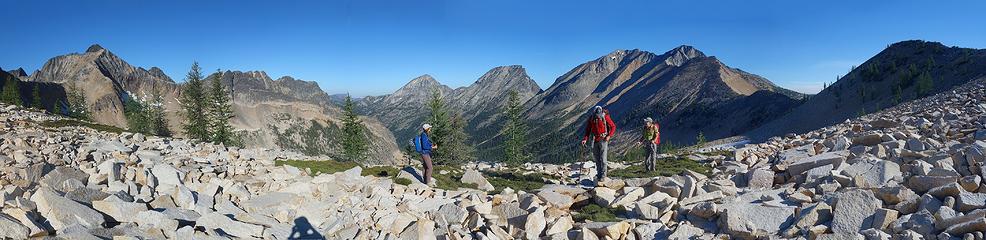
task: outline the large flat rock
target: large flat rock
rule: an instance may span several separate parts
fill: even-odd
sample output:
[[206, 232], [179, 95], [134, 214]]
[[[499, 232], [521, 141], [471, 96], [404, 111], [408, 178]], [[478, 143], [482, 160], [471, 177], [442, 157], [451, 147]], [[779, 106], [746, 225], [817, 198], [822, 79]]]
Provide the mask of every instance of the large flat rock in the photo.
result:
[[72, 225], [77, 224], [90, 228], [94, 228], [101, 227], [105, 220], [102, 214], [92, 208], [59, 195], [55, 192], [46, 188], [40, 188], [30, 199], [37, 204], [38, 211], [56, 231], [63, 229]]
[[836, 195], [833, 210], [833, 217], [831, 229], [834, 234], [842, 236], [852, 236], [872, 226], [874, 214], [882, 205], [880, 200], [875, 197], [871, 191], [865, 190], [857, 189], [839, 193]]

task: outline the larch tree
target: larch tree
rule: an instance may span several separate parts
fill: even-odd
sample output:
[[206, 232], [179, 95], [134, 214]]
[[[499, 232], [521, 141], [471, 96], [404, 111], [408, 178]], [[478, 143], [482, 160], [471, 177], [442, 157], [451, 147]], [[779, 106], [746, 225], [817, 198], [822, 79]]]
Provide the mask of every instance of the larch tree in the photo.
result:
[[31, 107], [40, 110], [45, 110], [45, 108], [42, 103], [40, 91], [40, 84], [35, 83], [33, 88], [32, 91], [32, 100]]
[[23, 106], [20, 96], [18, 80], [12, 77], [8, 77], [4, 83], [2, 92], [0, 92], [0, 101], [12, 105]]
[[219, 69], [210, 80], [211, 85], [209, 89], [207, 110], [208, 114], [208, 125], [211, 142], [222, 143], [227, 145], [236, 144], [234, 133], [229, 121], [234, 117], [234, 113], [232, 109], [231, 98], [228, 92], [222, 83], [222, 72]]
[[147, 115], [149, 131], [154, 135], [163, 136], [171, 136], [171, 132], [168, 126], [165, 110], [165, 102], [161, 91], [159, 85], [154, 85], [151, 90], [151, 95], [149, 100], [145, 107], [146, 107], [145, 111]]
[[343, 157], [348, 161], [354, 161], [358, 162], [366, 159], [368, 155], [368, 141], [365, 135], [366, 127], [355, 111], [355, 105], [350, 96], [347, 95], [343, 107], [344, 115], [342, 120], [343, 126], [343, 137], [342, 141], [343, 149]]
[[86, 100], [84, 93], [79, 89], [76, 83], [71, 83], [68, 87], [66, 103], [67, 111], [68, 116], [74, 118], [87, 121], [91, 119], [91, 117]]
[[527, 140], [527, 127], [522, 116], [522, 106], [520, 101], [519, 94], [515, 91], [510, 91], [508, 101], [504, 110], [504, 114], [507, 120], [502, 130], [504, 137], [503, 150], [504, 148], [504, 162], [511, 164], [520, 164], [529, 160], [531, 156], [526, 150]]
[[181, 94], [180, 102], [182, 106], [182, 114], [185, 121], [182, 127], [185, 133], [188, 138], [197, 139], [205, 141], [211, 140], [209, 129], [209, 120], [207, 114], [208, 100], [201, 69], [196, 61], [192, 66], [186, 77], [186, 81], [183, 85], [183, 90]]

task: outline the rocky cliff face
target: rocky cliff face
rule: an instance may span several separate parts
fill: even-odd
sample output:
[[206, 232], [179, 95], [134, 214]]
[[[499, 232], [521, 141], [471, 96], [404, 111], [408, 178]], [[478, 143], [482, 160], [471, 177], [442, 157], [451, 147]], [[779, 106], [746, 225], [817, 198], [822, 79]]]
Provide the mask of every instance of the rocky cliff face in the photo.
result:
[[947, 47], [939, 43], [922, 41], [906, 41], [893, 44], [859, 66], [788, 114], [746, 134], [757, 140], [761, 141], [772, 136], [803, 132], [844, 121], [848, 119], [896, 105], [902, 102], [937, 93], [979, 77], [986, 75], [986, 50], [954, 47]]
[[[17, 69], [16, 69], [8, 71], [8, 73], [15, 77], [20, 78], [24, 78], [28, 77], [27, 73], [26, 72], [23, 68], [19, 68]], [[3, 71], [1, 68], [0, 71]]]
[[50, 59], [44, 66], [25, 80], [35, 82], [47, 82], [61, 84], [67, 88], [72, 85], [82, 89], [92, 112], [93, 120], [103, 124], [126, 128], [123, 106], [125, 100], [132, 97], [145, 97], [150, 95], [151, 89], [155, 86], [159, 88], [165, 99], [165, 103], [168, 115], [173, 127], [177, 126], [174, 121], [178, 119], [177, 112], [173, 111], [178, 108], [178, 103], [175, 99], [178, 94], [178, 85], [158, 69], [147, 70], [143, 68], [132, 66], [111, 52], [98, 45], [92, 45], [83, 53], [67, 54]]
[[727, 66], [714, 57], [710, 57], [690, 46], [681, 46], [660, 55], [640, 50], [618, 50], [607, 55], [580, 65], [558, 78], [552, 86], [528, 102], [527, 116], [534, 126], [535, 146], [558, 146], [551, 148], [537, 148], [542, 160], [564, 161], [573, 159], [576, 152], [575, 145], [583, 131], [587, 111], [594, 106], [602, 106], [607, 109], [618, 126], [615, 147], [618, 151], [638, 137], [643, 118], [652, 117], [662, 125], [662, 141], [680, 144], [691, 144], [700, 132], [710, 139], [730, 136], [747, 131], [786, 112], [798, 103], [802, 95], [782, 88], [761, 77]]
[[[340, 110], [330, 104], [329, 96], [320, 89], [316, 83], [284, 77], [274, 81], [263, 72], [247, 72], [229, 71], [223, 74], [223, 82], [228, 85], [234, 94], [233, 107], [237, 117], [231, 121], [234, 127], [243, 133], [249, 146], [278, 146], [295, 149], [308, 149], [307, 154], [335, 156], [339, 149], [334, 146], [338, 133], [329, 131], [339, 125]], [[56, 57], [48, 61], [40, 70], [28, 77], [27, 81], [55, 83], [65, 86], [74, 85], [82, 89], [93, 112], [94, 122], [126, 128], [126, 121], [123, 114], [123, 102], [132, 97], [142, 98], [149, 95], [153, 87], [160, 89], [165, 99], [165, 110], [174, 133], [180, 134], [180, 106], [176, 99], [181, 93], [181, 85], [176, 83], [156, 67], [148, 69], [132, 66], [116, 55], [98, 45], [93, 45], [84, 53], [70, 54]], [[371, 163], [391, 163], [401, 157], [389, 132], [374, 119], [365, 119], [372, 146]], [[291, 128], [296, 132], [285, 132], [274, 130], [269, 126], [279, 126], [281, 130]], [[306, 135], [304, 131], [310, 130], [314, 126], [320, 130]]]

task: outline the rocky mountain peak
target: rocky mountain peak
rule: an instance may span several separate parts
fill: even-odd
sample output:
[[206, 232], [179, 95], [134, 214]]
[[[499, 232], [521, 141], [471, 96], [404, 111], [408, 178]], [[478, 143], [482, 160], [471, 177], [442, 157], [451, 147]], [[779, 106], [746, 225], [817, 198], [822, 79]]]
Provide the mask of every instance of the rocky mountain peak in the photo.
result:
[[707, 56], [704, 53], [693, 47], [688, 45], [682, 45], [662, 54], [666, 57], [665, 59], [665, 63], [672, 66], [681, 66], [687, 61], [694, 58], [705, 57]]
[[443, 85], [430, 75], [426, 74], [421, 76], [420, 76], [413, 79], [397, 91], [394, 95], [398, 95], [401, 93], [412, 91], [425, 91], [429, 92], [433, 89], [437, 88], [442, 89], [448, 88], [447, 86]]
[[156, 67], [151, 67], [148, 71], [150, 75], [157, 77], [161, 79], [169, 80], [170, 81], [171, 80], [160, 68]]
[[[26, 72], [23, 68], [16, 68], [18, 69], [11, 70], [7, 73], [9, 73], [14, 76], [19, 78], [23, 78], [28, 77], [28, 76]], [[3, 71], [1, 68], [0, 71]]]
[[94, 53], [105, 50], [101, 45], [97, 44], [93, 44], [85, 51], [88, 53]]
[[438, 84], [438, 81], [428, 74], [424, 74], [411, 80], [408, 84]]
[[290, 76], [283, 76], [274, 81], [301, 81]]
[[487, 72], [476, 81], [477, 84], [493, 83], [497, 80], [510, 80], [520, 78], [525, 78], [530, 79], [528, 76], [524, 67], [520, 65], [510, 65], [508, 66], [499, 66], [492, 69]]

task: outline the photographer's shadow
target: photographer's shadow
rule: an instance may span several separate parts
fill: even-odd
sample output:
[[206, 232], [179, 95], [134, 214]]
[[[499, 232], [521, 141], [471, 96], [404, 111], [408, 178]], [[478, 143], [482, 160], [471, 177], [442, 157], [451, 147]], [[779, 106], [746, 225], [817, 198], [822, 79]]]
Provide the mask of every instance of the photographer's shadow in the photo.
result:
[[306, 217], [299, 217], [294, 220], [294, 226], [292, 227], [292, 231], [288, 238], [289, 239], [327, 239], [319, 233], [311, 224]]

